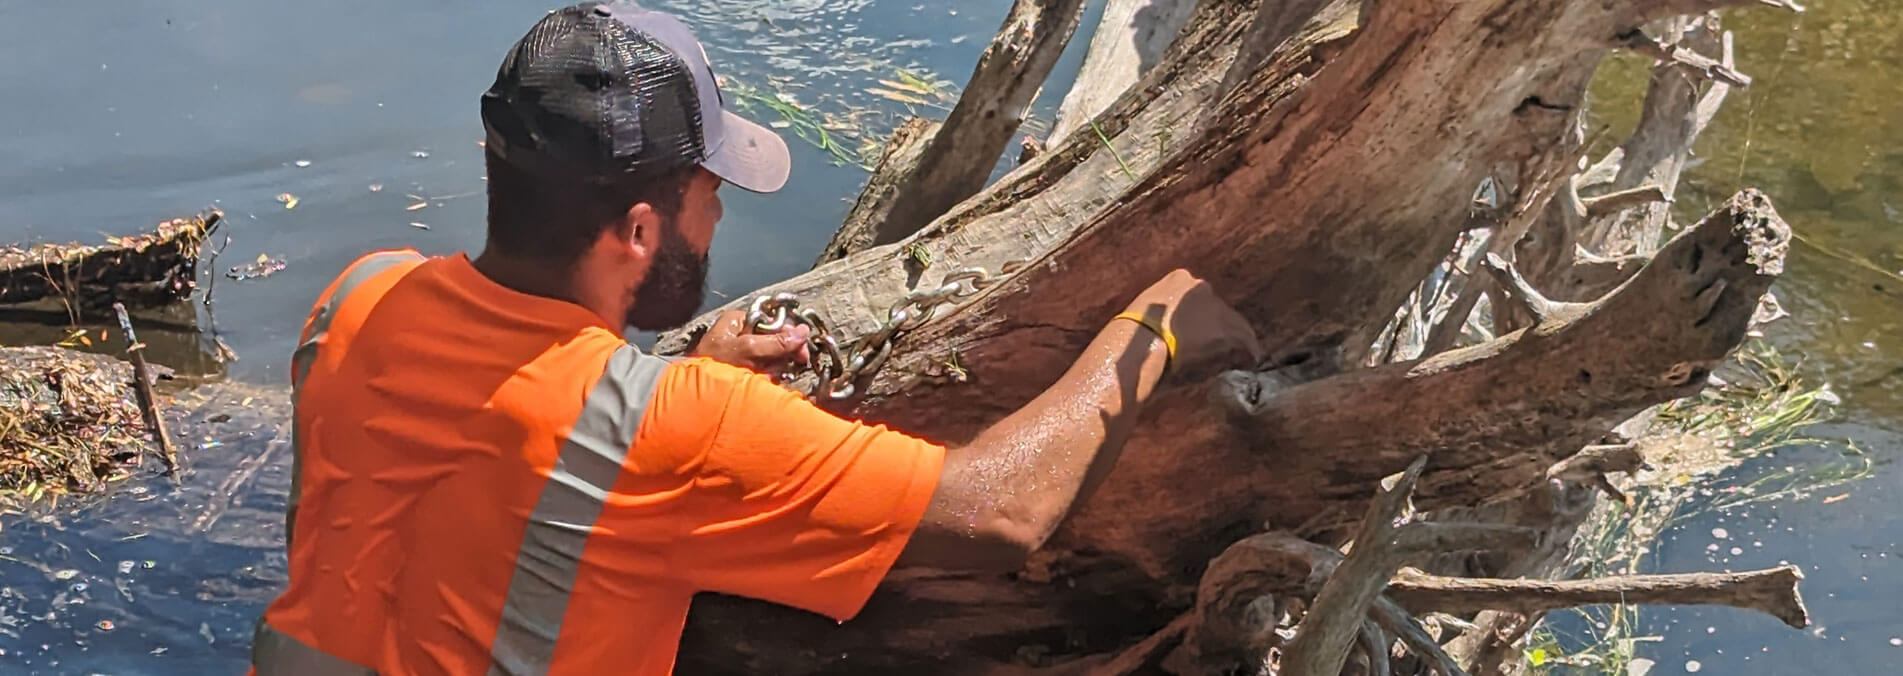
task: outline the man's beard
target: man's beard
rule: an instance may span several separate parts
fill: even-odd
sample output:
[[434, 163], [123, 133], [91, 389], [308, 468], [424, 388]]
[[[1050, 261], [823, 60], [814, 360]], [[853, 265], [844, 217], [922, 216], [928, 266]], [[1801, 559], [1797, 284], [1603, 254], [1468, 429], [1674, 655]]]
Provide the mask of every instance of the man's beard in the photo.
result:
[[660, 331], [679, 327], [694, 317], [703, 302], [709, 264], [707, 255], [695, 253], [682, 235], [670, 222], [660, 227], [660, 241], [644, 280], [635, 290], [633, 306], [629, 309], [626, 321], [629, 326], [641, 331]]

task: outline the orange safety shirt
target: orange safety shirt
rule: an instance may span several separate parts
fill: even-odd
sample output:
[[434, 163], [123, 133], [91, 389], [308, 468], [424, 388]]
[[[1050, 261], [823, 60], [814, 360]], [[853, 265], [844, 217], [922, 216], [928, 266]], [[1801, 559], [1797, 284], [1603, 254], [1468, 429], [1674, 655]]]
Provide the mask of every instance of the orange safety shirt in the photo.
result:
[[669, 674], [692, 594], [709, 591], [759, 598], [845, 620], [858, 612], [903, 548], [927, 507], [942, 467], [943, 448], [896, 432], [835, 417], [760, 374], [703, 359], [670, 360], [642, 353], [607, 322], [575, 304], [515, 292], [482, 276], [465, 256], [425, 258], [412, 250], [373, 253], [352, 264], [318, 299], [293, 358], [295, 458], [287, 527], [290, 583], [259, 620], [252, 661], [257, 674]]

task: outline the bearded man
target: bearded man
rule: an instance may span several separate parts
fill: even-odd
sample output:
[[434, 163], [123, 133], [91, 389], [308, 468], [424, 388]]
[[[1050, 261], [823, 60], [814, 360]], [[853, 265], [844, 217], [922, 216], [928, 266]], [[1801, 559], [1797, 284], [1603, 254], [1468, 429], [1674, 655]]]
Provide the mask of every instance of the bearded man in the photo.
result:
[[1108, 470], [1165, 371], [1202, 370], [1257, 356], [1250, 326], [1198, 279], [1180, 270], [1159, 281], [1104, 326], [1071, 368], [1042, 395], [957, 448], [834, 416], [763, 374], [807, 353], [803, 328], [762, 335], [745, 330], [742, 313], [726, 313], [681, 360], [648, 355], [624, 339], [624, 330], [677, 328], [699, 310], [723, 183], [762, 193], [779, 189], [791, 170], [787, 147], [774, 133], [728, 112], [703, 49], [681, 21], [627, 4], [587, 4], [550, 12], [510, 51], [482, 102], [488, 179], [487, 242], [481, 254], [427, 258], [412, 251], [372, 252], [349, 266], [317, 299], [293, 358], [295, 464], [287, 517], [289, 585], [259, 619], [252, 662], [258, 674], [670, 674], [691, 597], [705, 590], [762, 599], [848, 620], [894, 565], [1009, 571], [1021, 565]]

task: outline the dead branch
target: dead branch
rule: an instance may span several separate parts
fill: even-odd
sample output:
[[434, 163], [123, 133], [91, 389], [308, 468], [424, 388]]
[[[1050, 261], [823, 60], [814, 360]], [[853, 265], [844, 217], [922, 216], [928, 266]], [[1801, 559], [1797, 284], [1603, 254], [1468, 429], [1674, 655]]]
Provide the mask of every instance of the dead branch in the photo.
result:
[[1384, 629], [1398, 638], [1410, 652], [1425, 659], [1440, 676], [1467, 676], [1465, 671], [1445, 652], [1434, 638], [1420, 624], [1417, 620], [1398, 604], [1384, 596], [1377, 599], [1370, 612], [1373, 619]]
[[1389, 651], [1392, 641], [1377, 623], [1370, 619], [1362, 621], [1358, 634], [1358, 649], [1364, 654], [1369, 676], [1392, 676]]
[[872, 244], [889, 244], [910, 236], [955, 205], [983, 189], [1004, 150], [1026, 118], [1036, 95], [1080, 22], [1085, 4], [1084, 0], [1016, 0], [996, 36], [980, 58], [957, 104], [922, 152], [915, 169], [897, 188], [885, 219], [877, 225]]
[[1353, 549], [1325, 583], [1298, 627], [1298, 633], [1283, 656], [1281, 673], [1290, 676], [1334, 676], [1340, 673], [1360, 624], [1367, 615], [1369, 606], [1386, 586], [1388, 580], [1402, 563], [1393, 552], [1396, 541], [1397, 522], [1407, 509], [1416, 483], [1427, 466], [1427, 456], [1421, 456], [1413, 462], [1392, 486], [1382, 489], [1372, 501], [1354, 539]]
[[939, 123], [913, 116], [900, 124], [885, 145], [880, 156], [852, 208], [815, 262], [815, 267], [873, 246], [879, 225], [889, 217], [900, 187], [917, 169], [921, 155], [929, 142], [941, 127]]
[[1646, 461], [1633, 441], [1624, 444], [1587, 446], [1578, 453], [1555, 464], [1546, 473], [1546, 478], [1557, 480], [1584, 480], [1607, 473], [1635, 473], [1644, 467]]
[[[1505, 296], [1531, 315], [1535, 325], [1563, 314], [1575, 314], [1585, 311], [1587, 304], [1580, 303], [1566, 303], [1549, 300], [1529, 283], [1522, 275], [1499, 254], [1489, 254], [1482, 263], [1482, 267], [1495, 282], [1494, 287], [1504, 292]], [[1496, 307], [1496, 313], [1501, 311]]]
[[1601, 217], [1632, 206], [1650, 203], [1670, 203], [1672, 199], [1661, 186], [1647, 185], [1635, 188], [1583, 199], [1587, 215], [1591, 217]]
[[1653, 58], [1662, 63], [1674, 65], [1712, 81], [1738, 87], [1748, 87], [1752, 78], [1724, 63], [1675, 44], [1666, 44], [1640, 30], [1635, 30], [1620, 36], [1621, 45], [1642, 55]]
[[1195, 0], [1109, 0], [1106, 4], [1075, 82], [1058, 107], [1056, 120], [1046, 140], [1047, 144], [1056, 144], [1094, 118], [1159, 62], [1191, 16], [1196, 4]]
[[176, 478], [178, 466], [175, 452], [152, 389], [151, 373], [144, 356], [144, 344], [139, 342], [123, 303], [114, 302], [112, 306], [119, 324], [128, 342], [127, 352], [133, 367], [135, 390], [147, 430], [154, 442], [160, 458], [166, 468], [166, 473]]
[[1458, 614], [1492, 610], [1528, 614], [1560, 608], [1623, 603], [1641, 605], [1723, 605], [1765, 613], [1794, 628], [1808, 627], [1809, 618], [1798, 588], [1804, 576], [1795, 566], [1736, 573], [1703, 573], [1622, 576], [1573, 581], [1525, 579], [1487, 579], [1432, 576], [1403, 570], [1392, 579], [1388, 595], [1406, 608], [1428, 608]]
[[[1343, 480], [1373, 481], [1423, 452], [1433, 451], [1436, 471], [1425, 476], [1417, 499], [1443, 506], [1448, 491], [1464, 496], [1458, 504], [1514, 495], [1539, 482], [1553, 464], [1600, 440], [1616, 425], [1649, 406], [1702, 389], [1705, 375], [1741, 340], [1760, 297], [1781, 270], [1781, 259], [1771, 251], [1788, 248], [1789, 230], [1761, 194], [1747, 190], [1674, 239], [1653, 261], [1615, 292], [1576, 311], [1559, 313], [1537, 331], [1524, 331], [1420, 361], [1379, 366], [1267, 393], [1247, 374], [1222, 379], [1212, 387], [1231, 412], [1227, 420], [1280, 477], [1313, 476], [1337, 490], [1352, 490]], [[1500, 462], [1502, 447], [1516, 448], [1525, 464]], [[1280, 508], [1311, 514], [1316, 504], [1283, 503]], [[1394, 445], [1403, 438], [1419, 439], [1404, 453]], [[1432, 402], [1460, 402], [1458, 415]], [[1551, 423], [1559, 418], [1578, 426], [1562, 430]], [[1170, 409], [1190, 425], [1191, 411]], [[1353, 400], [1361, 404], [1346, 410], [1333, 402]], [[1172, 423], [1164, 433], [1185, 434]]]

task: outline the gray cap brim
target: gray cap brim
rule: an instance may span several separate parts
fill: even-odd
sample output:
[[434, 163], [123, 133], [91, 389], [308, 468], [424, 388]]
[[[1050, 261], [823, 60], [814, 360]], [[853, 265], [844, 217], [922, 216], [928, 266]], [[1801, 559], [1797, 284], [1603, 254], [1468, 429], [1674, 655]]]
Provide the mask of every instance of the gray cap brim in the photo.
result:
[[783, 187], [790, 175], [790, 153], [784, 140], [771, 130], [723, 109], [721, 113], [724, 139], [720, 146], [701, 163], [703, 167], [726, 181], [743, 189], [758, 193], [772, 193]]

